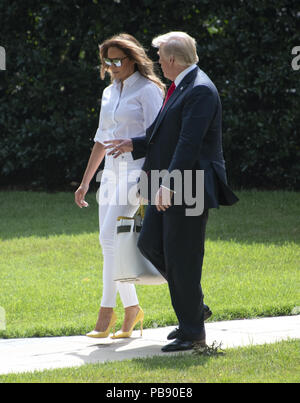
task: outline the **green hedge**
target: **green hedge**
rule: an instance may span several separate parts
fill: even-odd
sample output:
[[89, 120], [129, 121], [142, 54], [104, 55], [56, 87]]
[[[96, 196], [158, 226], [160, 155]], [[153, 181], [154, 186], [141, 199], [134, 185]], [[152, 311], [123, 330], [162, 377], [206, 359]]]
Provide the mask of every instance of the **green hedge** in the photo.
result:
[[67, 0], [35, 1], [0, 0], [0, 45], [6, 49], [6, 71], [0, 71], [0, 185], [24, 185], [45, 189], [58, 189], [80, 180], [92, 147], [94, 134], [97, 128], [102, 89], [109, 83], [100, 81], [98, 65], [98, 43], [118, 32], [127, 32], [136, 36], [149, 51], [149, 55], [157, 60], [156, 51], [150, 47], [153, 36], [173, 30], [184, 30], [197, 39], [200, 59], [199, 66], [208, 73], [219, 89], [223, 105], [224, 150], [231, 184], [236, 188], [264, 188], [299, 189], [299, 136], [300, 118], [299, 110], [300, 72], [292, 69], [292, 48], [299, 45], [300, 8], [297, 0], [255, 0], [251, 1], [167, 0]]

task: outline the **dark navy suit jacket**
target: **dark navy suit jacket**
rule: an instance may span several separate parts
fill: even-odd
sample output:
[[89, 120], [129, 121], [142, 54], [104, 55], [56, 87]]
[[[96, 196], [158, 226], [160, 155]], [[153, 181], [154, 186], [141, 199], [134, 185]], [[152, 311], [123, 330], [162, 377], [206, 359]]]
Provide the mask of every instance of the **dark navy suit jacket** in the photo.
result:
[[166, 169], [170, 172], [174, 170], [190, 170], [194, 172], [198, 170], [204, 170], [204, 208], [213, 208], [222, 205], [233, 205], [238, 199], [227, 185], [226, 172], [222, 146], [222, 108], [218, 92], [214, 84], [203, 71], [197, 67], [186, 75], [176, 88], [172, 95], [153, 123], [147, 130], [145, 136], [133, 138], [133, 150], [132, 154], [134, 159], [145, 157], [143, 170], [147, 172]]

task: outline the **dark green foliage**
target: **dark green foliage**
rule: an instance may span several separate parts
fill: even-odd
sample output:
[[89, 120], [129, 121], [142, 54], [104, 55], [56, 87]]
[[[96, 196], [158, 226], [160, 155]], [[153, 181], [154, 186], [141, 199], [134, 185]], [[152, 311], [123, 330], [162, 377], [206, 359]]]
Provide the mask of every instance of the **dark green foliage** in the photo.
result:
[[6, 49], [6, 71], [0, 71], [0, 185], [26, 185], [47, 189], [56, 189], [80, 180], [88, 159], [97, 127], [101, 94], [108, 81], [102, 82], [99, 77], [98, 43], [118, 32], [128, 32], [137, 37], [149, 51], [149, 55], [157, 61], [156, 50], [150, 47], [153, 36], [173, 30], [184, 30], [197, 39], [200, 59], [199, 65], [212, 79], [218, 87], [223, 105], [224, 150], [229, 174], [229, 182], [236, 187], [299, 189], [299, 139], [300, 115], [299, 110], [300, 72], [292, 69], [292, 48], [299, 45], [299, 9], [297, 0], [212, 1], [204, 0], [70, 0], [34, 1], [0, 0], [0, 45]]

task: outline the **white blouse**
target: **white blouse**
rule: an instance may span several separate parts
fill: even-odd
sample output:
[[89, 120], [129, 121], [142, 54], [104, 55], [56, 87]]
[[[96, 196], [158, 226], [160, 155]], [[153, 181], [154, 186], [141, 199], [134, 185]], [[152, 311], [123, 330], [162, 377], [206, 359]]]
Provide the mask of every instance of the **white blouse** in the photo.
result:
[[[145, 131], [153, 122], [161, 108], [163, 100], [163, 94], [160, 88], [152, 81], [144, 77], [137, 71], [129, 77], [123, 83], [123, 88], [121, 92], [121, 84], [119, 80], [115, 80], [112, 84], [104, 89], [102, 96], [99, 125], [93, 141], [102, 143], [107, 140], [116, 139], [131, 138], [145, 135]], [[131, 153], [127, 153], [128, 155], [126, 159], [132, 160]]]

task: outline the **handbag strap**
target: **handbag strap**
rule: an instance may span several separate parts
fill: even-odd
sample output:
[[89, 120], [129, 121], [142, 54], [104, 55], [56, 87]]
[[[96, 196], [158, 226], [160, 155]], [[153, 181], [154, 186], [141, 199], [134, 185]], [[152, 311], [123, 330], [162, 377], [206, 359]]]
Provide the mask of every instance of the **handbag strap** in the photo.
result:
[[130, 217], [120, 216], [117, 219], [117, 221], [121, 221], [123, 219], [130, 220], [134, 220], [134, 222], [133, 226], [131, 225], [118, 225], [117, 228], [117, 234], [122, 233], [131, 232], [131, 230], [138, 233], [141, 232], [142, 226], [143, 221], [145, 213], [145, 207], [144, 205], [140, 205], [136, 213], [135, 213], [134, 217]]
[[[122, 225], [117, 227], [117, 234], [122, 233], [131, 232], [132, 226], [128, 225]], [[138, 233], [141, 231], [142, 227], [143, 226], [134, 226], [133, 231], [134, 231]]]
[[145, 215], [146, 207], [148, 206], [141, 204], [136, 212], [134, 216], [134, 218], [137, 217], [137, 216], [142, 218], [142, 220], [144, 219]]

